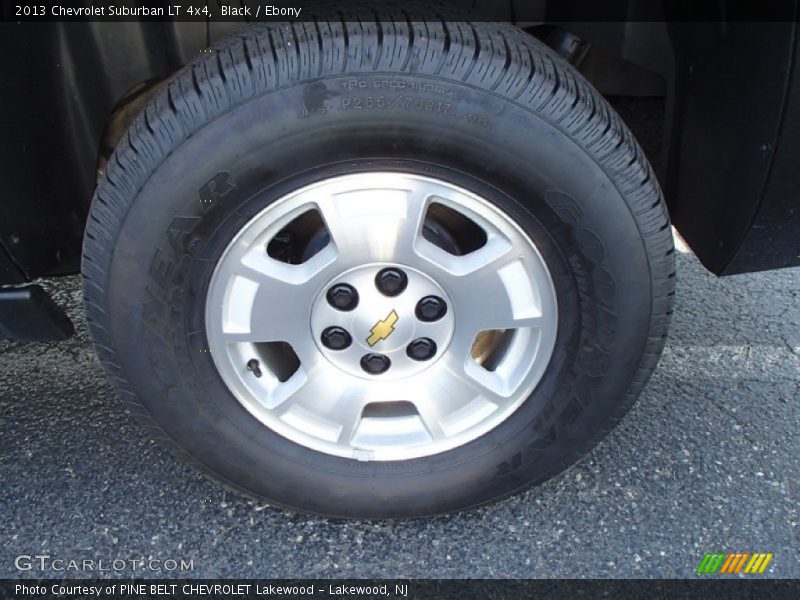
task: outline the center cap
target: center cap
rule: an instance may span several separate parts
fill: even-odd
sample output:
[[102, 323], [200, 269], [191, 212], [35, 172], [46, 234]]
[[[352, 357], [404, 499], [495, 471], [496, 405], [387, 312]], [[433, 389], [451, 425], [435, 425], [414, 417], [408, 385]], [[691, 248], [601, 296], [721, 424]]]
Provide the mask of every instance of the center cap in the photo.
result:
[[[338, 368], [358, 377], [374, 379], [394, 379], [411, 376], [427, 368], [445, 351], [453, 333], [454, 318], [452, 310], [445, 310], [450, 303], [443, 289], [431, 278], [419, 271], [402, 265], [372, 264], [355, 268], [340, 275], [330, 282], [316, 300], [312, 310], [311, 329], [319, 350]], [[346, 289], [355, 290], [358, 304], [331, 301], [328, 291]], [[437, 299], [442, 307], [432, 320], [420, 312], [420, 306], [427, 306], [430, 298]], [[399, 276], [402, 280], [401, 285], [396, 284]]]

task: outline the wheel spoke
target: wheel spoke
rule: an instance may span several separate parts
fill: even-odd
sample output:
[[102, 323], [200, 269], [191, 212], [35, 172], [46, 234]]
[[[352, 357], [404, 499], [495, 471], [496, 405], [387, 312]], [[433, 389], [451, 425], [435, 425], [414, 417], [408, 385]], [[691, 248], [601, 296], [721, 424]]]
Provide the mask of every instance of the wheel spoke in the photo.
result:
[[435, 404], [430, 402], [414, 402], [415, 408], [425, 427], [433, 440], [438, 440], [447, 437], [441, 426], [441, 419], [446, 416], [443, 412], [443, 408], [439, 403]]
[[332, 249], [324, 249], [302, 265], [290, 265], [271, 258], [259, 247], [244, 254], [239, 264], [231, 285], [222, 301], [222, 333], [228, 341], [240, 341], [259, 342], [282, 341], [302, 345], [308, 337], [298, 323], [308, 323], [312, 303], [317, 289], [325, 277], [324, 273], [335, 257]]
[[469, 337], [471, 342], [479, 331], [495, 329], [510, 329], [541, 326], [544, 316], [538, 290], [529, 276], [524, 261], [509, 242], [502, 238], [491, 238], [484, 247], [470, 254], [459, 257], [442, 252], [443, 256], [432, 253], [441, 272], [439, 278], [451, 295], [458, 318], [457, 327]]
[[316, 369], [310, 373], [306, 383], [289, 396], [280, 406], [280, 418], [292, 425], [307, 429], [311, 433], [335, 443], [348, 444], [358, 426], [365, 403], [363, 392], [357, 387], [347, 387], [343, 389], [334, 378], [329, 376], [321, 369]]
[[489, 385], [469, 375], [464, 363], [459, 363], [451, 357], [443, 362], [436, 375], [428, 385], [428, 399], [414, 402], [420, 417], [434, 440], [443, 439], [459, 433], [478, 423], [481, 419], [491, 414], [500, 407], [506, 406], [508, 400]]
[[425, 208], [425, 197], [412, 189], [379, 188], [336, 193], [318, 199], [316, 203], [341, 258], [346, 261], [363, 263], [365, 258], [377, 262], [387, 261], [404, 262], [412, 258], [414, 244], [420, 232]]
[[487, 401], [497, 405], [503, 405], [507, 402], [507, 398], [500, 383], [494, 381], [490, 378], [477, 376], [477, 372], [471, 367], [478, 365], [473, 361], [462, 362], [454, 355], [443, 366], [447, 374], [443, 379], [448, 388], [453, 390], [453, 394], [459, 396], [463, 401], [470, 400], [480, 397]]

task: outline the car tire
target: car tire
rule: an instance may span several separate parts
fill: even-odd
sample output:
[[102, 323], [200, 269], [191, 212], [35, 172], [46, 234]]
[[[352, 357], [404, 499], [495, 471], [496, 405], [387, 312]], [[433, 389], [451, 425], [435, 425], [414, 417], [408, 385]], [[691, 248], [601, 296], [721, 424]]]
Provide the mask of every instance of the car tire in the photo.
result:
[[[406, 8], [385, 13], [367, 8], [351, 19], [251, 25], [220, 42], [180, 70], [134, 121], [114, 152], [91, 203], [82, 267], [88, 322], [100, 360], [130, 410], [146, 424], [148, 432], [215, 479], [274, 504], [336, 517], [413, 517], [463, 509], [501, 498], [542, 482], [585, 456], [623, 418], [655, 368], [667, 334], [674, 288], [674, 254], [667, 210], [649, 162], [610, 105], [570, 65], [537, 40], [506, 23], [417, 22]], [[427, 202], [415, 249], [425, 246], [426, 258], [402, 274], [412, 293], [443, 296], [451, 304], [449, 314], [430, 330], [415, 306], [417, 299], [403, 301], [397, 322], [372, 287], [394, 295], [396, 281], [373, 279], [381, 269], [401, 269], [409, 262], [395, 260], [375, 232], [396, 190], [423, 189]], [[339, 401], [337, 383], [321, 385], [292, 417], [274, 416], [258, 392], [278, 402], [272, 391], [304, 372], [296, 387], [313, 383], [318, 373], [342, 372], [341, 389], [393, 390], [399, 403], [369, 414], [376, 429], [352, 443], [364, 425], [366, 409], [356, 415], [350, 439], [313, 412]], [[303, 266], [339, 251], [351, 261], [315, 287], [315, 297], [269, 295], [270, 284], [254, 283], [235, 269], [260, 243], [264, 256], [253, 260], [281, 263], [287, 279], [306, 277]], [[467, 351], [462, 344], [469, 315], [540, 315], [523, 327], [490, 328], [489, 357], [476, 358], [476, 339]], [[442, 365], [451, 351], [483, 361], [468, 367], [487, 381], [501, 381], [494, 392], [472, 382], [461, 391], [459, 380], [436, 380], [412, 353]], [[340, 239], [328, 230], [328, 216], [287, 211], [298, 198], [344, 194], [351, 227]], [[475, 285], [459, 285], [457, 261], [505, 238], [514, 262], [483, 271]], [[379, 333], [397, 336], [386, 385], [375, 384], [382, 376], [379, 362], [367, 366], [330, 348], [347, 344], [366, 356], [373, 317]], [[344, 272], [359, 282], [361, 305], [376, 304], [371, 316], [349, 316], [326, 296]], [[235, 340], [212, 332], [250, 331], [257, 319], [292, 336], [305, 335], [308, 347], [291, 355], [277, 334], [256, 342]], [[432, 346], [409, 348], [420, 331], [430, 331]], [[429, 426], [424, 407], [450, 403]], [[303, 368], [315, 347], [325, 356], [318, 368]], [[348, 255], [348, 235], [366, 238]], [[314, 328], [342, 325], [347, 335]], [[482, 417], [490, 404], [501, 418]]]

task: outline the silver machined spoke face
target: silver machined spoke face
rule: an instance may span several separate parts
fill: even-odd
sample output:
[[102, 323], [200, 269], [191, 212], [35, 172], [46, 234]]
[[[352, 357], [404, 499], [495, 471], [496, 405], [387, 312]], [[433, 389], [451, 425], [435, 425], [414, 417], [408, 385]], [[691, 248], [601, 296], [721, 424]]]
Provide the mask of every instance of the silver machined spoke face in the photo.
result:
[[518, 409], [539, 382], [551, 358], [557, 331], [557, 304], [552, 278], [535, 244], [511, 218], [483, 198], [450, 183], [428, 177], [396, 172], [372, 172], [337, 176], [297, 190], [267, 206], [238, 232], [221, 256], [211, 280], [206, 300], [206, 331], [211, 356], [225, 384], [240, 403], [265, 426], [292, 441], [316, 451], [362, 461], [404, 460], [441, 453], [465, 444], [494, 429]]

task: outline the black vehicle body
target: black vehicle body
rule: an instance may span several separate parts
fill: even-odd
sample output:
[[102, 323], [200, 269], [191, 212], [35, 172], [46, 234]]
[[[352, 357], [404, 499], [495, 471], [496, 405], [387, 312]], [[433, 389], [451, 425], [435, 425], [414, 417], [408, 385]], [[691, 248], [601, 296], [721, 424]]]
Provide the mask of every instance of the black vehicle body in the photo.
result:
[[[672, 221], [705, 266], [718, 276], [800, 265], [800, 175], [796, 173], [800, 158], [800, 48], [795, 18], [775, 22], [713, 21], [694, 23], [665, 21], [587, 22], [547, 20], [548, 25], [663, 79], [666, 109], [660, 175]], [[150, 21], [117, 23], [80, 22], [0, 23], [4, 60], [0, 68], [4, 91], [0, 97], [2, 199], [0, 203], [0, 286], [24, 284], [40, 277], [77, 273], [80, 267], [81, 244], [91, 197], [109, 143], [112, 147], [140, 104], [165, 78], [215, 40], [235, 30], [242, 23], [213, 20], [207, 23]], [[493, 17], [534, 29], [548, 15], [546, 1], [515, 0], [501, 7], [486, 1]], [[591, 81], [601, 89], [619, 83], [609, 71], [599, 70]], [[57, 327], [28, 334], [31, 338], [58, 337], [70, 331]], [[31, 315], [51, 313], [31, 301]], [[621, 90], [638, 88], [635, 78], [623, 81]], [[20, 336], [19, 326], [9, 328], [10, 334]], [[717, 3], [722, 16], [728, 3]]]

